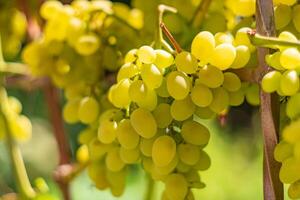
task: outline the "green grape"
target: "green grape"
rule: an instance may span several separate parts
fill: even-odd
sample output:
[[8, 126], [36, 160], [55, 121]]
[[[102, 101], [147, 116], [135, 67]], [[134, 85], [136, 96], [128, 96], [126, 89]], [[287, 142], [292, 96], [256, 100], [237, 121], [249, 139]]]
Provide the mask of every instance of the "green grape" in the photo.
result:
[[106, 170], [104, 166], [99, 164], [100, 163], [92, 163], [90, 166], [89, 164], [87, 169], [89, 177], [95, 182], [95, 186], [100, 189], [105, 189], [110, 186], [109, 185], [108, 180], [106, 178]]
[[232, 44], [224, 43], [217, 46], [216, 47], [213, 54], [213, 59], [211, 60], [211, 64], [215, 66], [221, 70], [225, 70], [229, 68], [233, 63], [236, 57], [236, 50]]
[[213, 66], [209, 65], [207, 65], [200, 69], [199, 74], [199, 82], [211, 88], [215, 88], [219, 87], [223, 84], [224, 78], [224, 76], [221, 70]]
[[188, 74], [192, 74], [195, 73], [198, 67], [198, 63], [196, 58], [191, 54], [189, 52], [183, 51], [178, 54], [177, 55], [175, 59], [175, 65], [176, 65], [178, 70]]
[[205, 151], [201, 151], [200, 154], [198, 162], [192, 167], [197, 170], [204, 171], [208, 169], [210, 167], [211, 163], [210, 157], [208, 155]]
[[197, 146], [190, 144], [180, 144], [177, 151], [180, 159], [182, 162], [188, 165], [194, 165], [198, 162], [200, 154], [199, 148]]
[[125, 164], [120, 157], [119, 150], [118, 148], [115, 148], [113, 149], [107, 153], [107, 155], [105, 159], [105, 163], [107, 168], [111, 171], [114, 172], [118, 172], [122, 170], [124, 168]]
[[137, 108], [139, 109], [134, 110], [131, 115], [130, 118], [131, 124], [132, 126], [138, 134], [147, 139], [152, 137], [156, 134], [157, 130], [157, 124], [154, 117], [153, 116], [147, 109], [141, 108]]
[[119, 82], [124, 79], [131, 78], [138, 74], [139, 73], [139, 69], [138, 68], [135, 64], [129, 63], [125, 63], [119, 70], [117, 77], [117, 81]]
[[78, 142], [81, 144], [88, 144], [96, 135], [96, 131], [90, 128], [89, 128], [82, 130], [79, 134], [78, 138]]
[[117, 135], [117, 123], [115, 121], [109, 120], [102, 120], [100, 124], [98, 130], [98, 137], [99, 141], [100, 141], [105, 144], [109, 144], [111, 143], [116, 139]]
[[281, 66], [280, 62], [281, 52], [278, 51], [272, 54], [267, 55], [266, 57], [266, 61], [268, 65], [277, 70], [283, 70], [285, 69]]
[[152, 155], [153, 163], [157, 166], [162, 167], [168, 165], [173, 159], [176, 153], [176, 144], [173, 138], [169, 136], [165, 135], [157, 138], [154, 142], [152, 148]]
[[155, 62], [156, 58], [156, 54], [153, 48], [149, 46], [143, 46], [139, 48], [137, 52], [138, 59], [143, 63], [146, 64], [151, 64]]
[[152, 176], [154, 172], [155, 174], [156, 172], [156, 175], [160, 176], [158, 177], [159, 179], [157, 180], [162, 180], [162, 181], [167, 177], [165, 176], [173, 172], [177, 165], [179, 161], [179, 159], [177, 155], [175, 154], [174, 158], [172, 160], [168, 165], [160, 167], [156, 165], [155, 164], [152, 172]]
[[287, 96], [290, 96], [296, 94], [298, 91], [300, 86], [299, 79], [297, 72], [294, 70], [288, 70], [282, 74], [282, 76], [280, 80], [280, 88], [283, 94]]
[[291, 199], [299, 199], [300, 197], [300, 180], [299, 180], [295, 182], [294, 182], [289, 186], [288, 190], [288, 194]]
[[77, 52], [81, 55], [85, 56], [94, 54], [99, 48], [101, 44], [101, 43], [97, 35], [90, 33], [89, 34], [80, 36], [76, 42], [75, 44], [75, 48]]
[[167, 89], [169, 93], [173, 98], [177, 100], [181, 100], [185, 98], [188, 94], [190, 90], [191, 84], [191, 83], [188, 76], [181, 72], [177, 71], [172, 71], [167, 77], [167, 81], [166, 79], [167, 85]]
[[76, 152], [76, 159], [78, 162], [84, 164], [82, 163], [87, 163], [89, 159], [88, 145], [87, 147], [87, 145], [84, 145], [80, 146]]
[[280, 84], [281, 76], [282, 76], [280, 72], [276, 71], [271, 71], [264, 75], [261, 85], [262, 85], [262, 89], [266, 92], [270, 93], [274, 92], [279, 88]]
[[251, 84], [247, 89], [246, 87], [246, 91], [245, 96], [248, 103], [254, 106], [256, 106], [260, 104], [259, 90], [259, 86], [256, 84]]
[[171, 123], [173, 119], [170, 112], [170, 105], [166, 103], [160, 103], [153, 111], [153, 115], [156, 121], [158, 128], [167, 128]]
[[158, 96], [163, 97], [169, 97], [170, 95], [167, 88], [167, 82], [165, 77], [164, 76], [161, 84], [160, 87], [156, 89], [156, 92]]
[[199, 33], [198, 33], [193, 40], [191, 46], [191, 52], [196, 58], [205, 63], [205, 62], [208, 63], [212, 58], [215, 46], [215, 40], [214, 36], [209, 32], [207, 31], [203, 31]]
[[143, 80], [149, 89], [153, 89], [157, 88], [161, 85], [163, 77], [163, 76], [160, 70], [153, 64], [145, 64], [142, 66], [141, 75], [141, 76]]
[[293, 155], [298, 161], [300, 157], [300, 142], [296, 142], [294, 145], [293, 151]]
[[140, 144], [139, 146], [140, 150], [142, 153], [144, 155], [148, 157], [151, 157], [152, 155], [152, 148], [154, 143], [157, 138], [155, 135], [154, 137], [153, 137], [149, 139], [141, 138]]
[[288, 69], [295, 69], [300, 66], [300, 53], [298, 49], [294, 48], [287, 48], [281, 52], [280, 59], [280, 63], [283, 68]]
[[202, 84], [197, 84], [192, 88], [191, 93], [191, 98], [194, 104], [200, 107], [204, 107], [209, 106], [213, 99], [213, 96], [211, 90], [206, 86]]
[[274, 156], [275, 160], [279, 161], [277, 162], [282, 162], [293, 155], [293, 146], [290, 144], [284, 141], [281, 141], [280, 143], [276, 145], [274, 152]]
[[192, 116], [195, 110], [195, 105], [191, 99], [190, 95], [189, 97], [188, 95], [185, 99], [181, 100], [174, 100], [171, 105], [170, 111], [171, 115], [175, 120], [179, 121], [183, 121], [187, 119]]
[[241, 88], [240, 90], [233, 92], [228, 92], [229, 98], [229, 105], [233, 106], [237, 106], [241, 105], [244, 101], [245, 95], [243, 90]]
[[132, 9], [131, 9], [129, 14], [129, 18], [127, 19], [128, 23], [137, 29], [142, 29], [144, 24], [144, 15], [142, 11], [138, 9], [134, 8]]
[[152, 111], [156, 108], [157, 104], [157, 96], [155, 91], [153, 90], [147, 90], [146, 97], [140, 101], [137, 102], [138, 106], [142, 108], [144, 108], [150, 111]]
[[284, 140], [288, 142], [289, 143], [293, 144], [300, 140], [299, 133], [298, 135], [300, 124], [300, 120], [296, 120], [298, 121], [294, 121], [283, 129], [282, 133]]
[[63, 8], [63, 6], [61, 2], [59, 1], [46, 1], [46, 2], [42, 4], [40, 11], [40, 14], [43, 18], [48, 20], [57, 15]]
[[292, 15], [293, 15], [292, 17], [294, 26], [299, 33], [300, 31], [300, 5], [295, 5], [293, 8]]
[[122, 147], [126, 149], [133, 149], [137, 147], [139, 143], [140, 138], [138, 134], [133, 128], [129, 119], [124, 119], [118, 124], [117, 133], [117, 138]]
[[85, 31], [86, 25], [86, 23], [82, 20], [76, 17], [72, 17], [69, 21], [67, 28], [66, 39], [70, 46], [75, 47], [76, 43], [81, 35], [83, 35]]
[[155, 50], [156, 55], [156, 59], [154, 63], [159, 69], [164, 69], [172, 65], [174, 61], [174, 59], [172, 55], [173, 54], [171, 54], [166, 51], [160, 49], [156, 49], [158, 50]]
[[294, 95], [290, 97], [290, 98], [287, 103], [286, 108], [286, 113], [289, 118], [294, 119], [298, 117], [300, 113], [300, 93], [298, 93]]
[[91, 161], [95, 161], [103, 158], [106, 153], [112, 148], [112, 146], [107, 144], [101, 143], [97, 138], [93, 138], [88, 144], [89, 153], [89, 157]]
[[240, 29], [239, 29], [236, 34], [235, 37], [234, 44], [235, 46], [244, 45], [248, 47], [251, 53], [254, 52], [256, 48], [252, 44], [249, 37], [248, 32], [251, 32], [252, 30], [251, 28], [245, 27]]
[[201, 119], [210, 119], [214, 117], [215, 117], [215, 113], [208, 107], [197, 107], [194, 114]]
[[152, 159], [153, 158], [143, 157], [142, 161], [142, 165], [144, 170], [149, 173], [151, 173], [151, 172], [153, 169], [154, 165]]
[[143, 81], [141, 80], [137, 80], [133, 81], [129, 88], [128, 92], [129, 94], [130, 99], [135, 102], [139, 102], [144, 100], [146, 98], [147, 94], [147, 87]]
[[220, 32], [216, 33], [214, 37], [215, 37], [215, 39], [216, 45], [223, 44], [223, 43], [227, 43], [231, 44], [233, 43], [233, 39], [232, 35], [225, 33]]
[[236, 69], [242, 68], [247, 65], [248, 61], [249, 62], [251, 55], [251, 53], [248, 47], [244, 45], [240, 45], [236, 47], [236, 56], [234, 61], [231, 66], [231, 68]]
[[213, 94], [213, 100], [209, 107], [210, 109], [216, 113], [220, 113], [221, 112], [228, 107], [229, 103], [229, 97], [228, 93], [224, 88], [220, 87], [212, 90]]
[[286, 5], [291, 6], [296, 3], [297, 0], [274, 0], [277, 1], [277, 4], [282, 4]]
[[223, 86], [226, 90], [230, 92], [234, 92], [238, 91], [241, 87], [241, 81], [237, 75], [231, 72], [225, 72], [224, 75], [224, 79]]
[[27, 117], [23, 115], [21, 115], [17, 116], [15, 117], [17, 118], [9, 120], [9, 127], [14, 138], [18, 141], [26, 141], [30, 139], [32, 135], [32, 125], [30, 121]]
[[12, 110], [14, 113], [19, 114], [20, 114], [22, 110], [22, 105], [18, 99], [14, 97], [11, 96], [7, 98], [7, 100], [11, 111]]
[[181, 161], [179, 161], [176, 167], [176, 170], [181, 173], [183, 173], [187, 172], [191, 170], [191, 166], [186, 164]]
[[79, 121], [78, 114], [79, 107], [80, 103], [80, 99], [74, 99], [69, 101], [68, 101], [66, 105], [64, 106], [63, 111], [63, 116], [64, 120], [68, 123], [74, 123], [78, 121]]
[[236, 15], [245, 17], [254, 15], [255, 13], [255, 0], [238, 0], [240, 1], [229, 0], [227, 4], [234, 13]]
[[[284, 31], [280, 33], [278, 37], [278, 39], [286, 41], [295, 42], [299, 41], [298, 40], [296, 36], [292, 33], [288, 31]], [[284, 49], [287, 47], [280, 47], [279, 49], [283, 50]]]
[[124, 61], [126, 63], [132, 63], [136, 61], [137, 57], [137, 49], [133, 49], [129, 51], [128, 51], [125, 56]]
[[132, 149], [128, 149], [121, 147], [120, 150], [120, 157], [124, 163], [128, 164], [132, 164], [137, 163], [140, 157], [140, 152], [139, 148]]
[[274, 10], [275, 24], [277, 30], [286, 27], [288, 25], [292, 18], [292, 8], [287, 5], [279, 4], [281, 5], [276, 6]]
[[78, 110], [78, 117], [81, 122], [88, 124], [94, 122], [98, 117], [100, 109], [99, 108], [99, 104], [96, 100], [95, 98], [91, 97], [83, 97], [85, 98], [81, 99]]
[[282, 162], [282, 165], [280, 169], [279, 176], [280, 180], [284, 183], [290, 184], [300, 179], [300, 173], [299, 168], [300, 164], [299, 160], [297, 160], [293, 157], [289, 158], [288, 158]]
[[129, 106], [130, 102], [129, 92], [129, 88], [131, 84], [131, 80], [127, 79], [123, 79], [118, 83], [112, 86], [109, 91], [109, 98], [112, 104], [117, 107], [120, 108], [126, 108]]
[[183, 175], [176, 173], [168, 175], [165, 181], [165, 188], [166, 196], [170, 199], [175, 200], [179, 200], [184, 199], [187, 194], [188, 190], [188, 184], [186, 180]]
[[191, 120], [187, 121], [185, 121], [182, 126], [181, 133], [182, 136], [184, 140], [188, 143], [195, 145], [205, 145], [208, 143], [210, 136], [209, 130], [206, 127], [199, 123], [195, 121]]

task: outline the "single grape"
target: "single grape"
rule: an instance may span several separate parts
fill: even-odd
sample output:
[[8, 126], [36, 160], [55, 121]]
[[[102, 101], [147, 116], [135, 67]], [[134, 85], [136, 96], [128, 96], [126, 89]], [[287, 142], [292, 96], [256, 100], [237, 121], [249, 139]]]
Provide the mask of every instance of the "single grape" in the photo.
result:
[[99, 104], [96, 100], [95, 98], [91, 97], [84, 97], [80, 102], [78, 110], [78, 117], [81, 122], [88, 124], [94, 122], [98, 117], [100, 111]]
[[223, 86], [226, 90], [230, 92], [234, 92], [238, 91], [241, 87], [241, 81], [237, 75], [231, 72], [225, 72], [224, 75], [224, 79]]
[[266, 92], [270, 93], [274, 92], [279, 88], [280, 84], [281, 77], [281, 73], [277, 71], [273, 71], [269, 72], [265, 75], [264, 76], [262, 80], [262, 89]]
[[137, 54], [138, 57], [141, 62], [147, 64], [151, 64], [155, 62], [156, 58], [156, 54], [153, 48], [149, 46], [143, 46], [138, 49]]
[[155, 50], [156, 55], [156, 59], [154, 63], [159, 69], [164, 69], [172, 65], [174, 61], [174, 59], [172, 55], [173, 54], [171, 54], [166, 51], [160, 49], [156, 49], [158, 50]]
[[170, 111], [171, 115], [175, 120], [179, 121], [183, 121], [187, 119], [192, 116], [195, 110], [195, 105], [191, 99], [190, 95], [189, 97], [188, 95], [185, 99], [181, 100], [174, 100], [172, 104], [171, 103], [171, 107]]
[[145, 138], [150, 138], [154, 136], [156, 134], [157, 130], [157, 125], [155, 120], [152, 114], [147, 110], [143, 108], [139, 108], [135, 110], [134, 110], [131, 115], [130, 118], [131, 124], [132, 126], [138, 134]]
[[176, 65], [178, 70], [188, 74], [192, 74], [195, 73], [198, 67], [198, 63], [196, 58], [191, 54], [189, 52], [183, 51], [178, 54], [177, 55], [175, 59], [175, 65]]
[[198, 162], [200, 155], [200, 151], [198, 147], [194, 145], [190, 144], [180, 144], [177, 151], [180, 159], [183, 163], [190, 165], [194, 165]]
[[236, 50], [233, 46], [232, 44], [224, 43], [217, 46], [216, 47], [213, 54], [213, 59], [211, 60], [211, 64], [215, 66], [221, 70], [225, 70], [229, 68], [233, 63], [236, 57]]
[[209, 63], [212, 58], [213, 58], [213, 54], [215, 46], [215, 40], [214, 35], [207, 31], [203, 31], [199, 33], [198, 33], [193, 40], [191, 46], [191, 53], [198, 59], [203, 62]]
[[213, 94], [213, 100], [209, 107], [210, 109], [216, 113], [220, 113], [221, 112], [228, 107], [229, 103], [229, 97], [228, 93], [224, 88], [220, 87], [212, 90]]
[[152, 151], [152, 158], [155, 165], [158, 166], [162, 167], [168, 165], [173, 159], [176, 153], [176, 144], [173, 138], [169, 136], [165, 135], [157, 138], [153, 144]]
[[120, 123], [119, 121], [118, 127], [116, 131], [117, 135], [117, 138], [122, 147], [126, 149], [133, 149], [137, 147], [139, 143], [140, 138], [137, 132], [133, 128], [129, 119], [123, 119]]
[[162, 103], [158, 105], [153, 112], [153, 115], [156, 121], [158, 128], [167, 128], [171, 123], [173, 119], [170, 112], [170, 105], [166, 103]]
[[296, 94], [298, 91], [300, 86], [299, 79], [297, 72], [294, 70], [288, 70], [282, 74], [282, 76], [280, 80], [280, 88], [283, 94], [287, 96], [290, 96]]
[[244, 45], [240, 45], [236, 47], [236, 56], [234, 61], [231, 66], [231, 68], [236, 69], [242, 68], [246, 66], [250, 59], [251, 55], [251, 53], [248, 47]]
[[209, 106], [213, 99], [213, 96], [211, 91], [208, 87], [204, 85], [199, 83], [194, 86], [191, 91], [191, 98], [194, 104], [195, 104], [200, 107], [204, 107]]
[[175, 200], [184, 199], [187, 194], [188, 190], [188, 184], [186, 180], [183, 175], [174, 173], [175, 174], [172, 174], [168, 175], [165, 181], [165, 188], [166, 196], [170, 199]]
[[172, 71], [167, 77], [167, 81], [166, 79], [167, 85], [167, 89], [169, 93], [174, 99], [179, 100], [186, 98], [190, 90], [191, 84], [191, 83], [188, 76], [181, 72], [177, 71]]
[[224, 76], [221, 70], [215, 67], [210, 65], [207, 65], [205, 66], [199, 70], [199, 80], [198, 78], [199, 83], [201, 83], [209, 87], [210, 88], [215, 88], [219, 87], [223, 84], [224, 78]]
[[149, 89], [154, 89], [159, 88], [162, 82], [163, 76], [160, 70], [153, 64], [145, 64], [142, 66], [141, 75], [141, 76], [143, 80]]
[[184, 140], [188, 143], [195, 145], [205, 145], [208, 143], [210, 136], [209, 130], [206, 127], [199, 123], [195, 121], [191, 120], [187, 121], [185, 121], [182, 126], [181, 133], [182, 136]]
[[116, 139], [117, 135], [117, 123], [115, 121], [109, 120], [102, 120], [100, 124], [98, 130], [98, 137], [99, 141], [100, 141], [105, 144], [109, 144], [111, 143]]

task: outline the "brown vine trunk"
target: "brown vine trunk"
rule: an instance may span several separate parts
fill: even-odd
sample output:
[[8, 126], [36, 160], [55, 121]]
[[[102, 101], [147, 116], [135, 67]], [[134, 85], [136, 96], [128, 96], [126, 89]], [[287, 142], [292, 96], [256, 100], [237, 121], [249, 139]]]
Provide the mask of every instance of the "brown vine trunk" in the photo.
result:
[[[268, 94], [261, 90], [260, 92], [261, 108], [261, 121], [264, 144], [264, 153], [263, 170], [264, 200], [283, 200], [283, 184], [280, 182], [279, 177], [280, 164], [274, 158], [273, 154], [275, 146], [278, 142], [279, 130], [279, 97], [275, 94]], [[256, 5], [256, 24], [258, 33], [264, 36], [276, 36], [275, 30], [274, 17], [273, 5], [272, 0], [257, 0]], [[265, 48], [258, 48], [259, 67], [256, 73], [256, 80], [260, 83], [262, 78], [264, 74], [272, 69], [266, 64], [265, 59], [266, 54], [268, 54], [269, 50]]]

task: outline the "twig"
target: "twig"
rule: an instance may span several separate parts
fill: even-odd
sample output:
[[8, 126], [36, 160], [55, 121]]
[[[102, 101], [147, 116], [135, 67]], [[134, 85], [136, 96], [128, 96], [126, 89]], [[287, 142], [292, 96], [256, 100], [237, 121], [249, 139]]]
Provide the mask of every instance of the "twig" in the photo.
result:
[[191, 23], [194, 28], [197, 28], [201, 26], [205, 16], [212, 1], [213, 0], [202, 0], [201, 2], [195, 11], [195, 12], [192, 19]]
[[[262, 129], [264, 141], [264, 160], [263, 166], [264, 197], [265, 200], [283, 200], [283, 186], [279, 179], [280, 164], [274, 159], [273, 154], [276, 144], [278, 143], [279, 113], [278, 111], [279, 103], [277, 95], [270, 95], [262, 90], [260, 91], [261, 109], [261, 117]], [[273, 5], [272, 0], [256, 0], [256, 17], [257, 31], [260, 35], [265, 36], [275, 36], [275, 31], [274, 16]], [[258, 48], [259, 67], [256, 73], [257, 80], [260, 83], [264, 74], [271, 70], [267, 65], [265, 60], [265, 56], [269, 53], [269, 50], [264, 48]]]
[[176, 50], [177, 53], [180, 53], [182, 50], [180, 46], [173, 36], [167, 28], [163, 22], [159, 24], [161, 25], [160, 26], [163, 32], [167, 37], [170, 41], [173, 46]]

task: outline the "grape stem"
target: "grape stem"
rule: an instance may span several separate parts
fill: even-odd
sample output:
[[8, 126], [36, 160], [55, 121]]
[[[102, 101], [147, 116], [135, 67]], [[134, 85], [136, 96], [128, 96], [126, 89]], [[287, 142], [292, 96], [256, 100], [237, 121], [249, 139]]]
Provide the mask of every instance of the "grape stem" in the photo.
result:
[[162, 21], [160, 24], [160, 28], [161, 28], [163, 32], [167, 37], [173, 46], [176, 50], [177, 53], [179, 53], [183, 50], [182, 49], [178, 43], [170, 32], [167, 28], [165, 24]]
[[193, 27], [193, 28], [197, 28], [201, 26], [205, 16], [207, 12], [212, 1], [213, 0], [202, 0], [201, 2], [196, 9], [191, 21], [191, 23]]
[[[280, 110], [279, 98], [277, 94], [269, 94], [260, 89], [260, 98], [261, 104], [260, 108], [261, 112], [261, 122], [264, 146], [263, 169], [263, 179], [264, 199], [269, 200], [279, 200], [283, 199], [283, 185], [279, 178], [280, 164], [274, 158], [273, 154], [275, 147], [278, 142], [279, 138], [279, 108]], [[272, 0], [256, 0], [256, 18], [257, 30], [258, 34], [266, 37], [275, 36], [274, 12], [273, 8], [273, 4]], [[266, 64], [265, 57], [269, 52], [270, 50], [265, 48], [259, 47], [257, 51], [258, 55], [259, 66], [256, 71], [256, 79], [260, 84], [264, 75], [272, 69]]]

